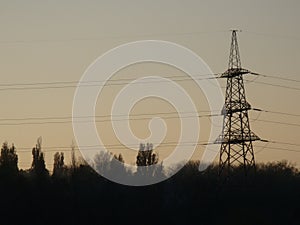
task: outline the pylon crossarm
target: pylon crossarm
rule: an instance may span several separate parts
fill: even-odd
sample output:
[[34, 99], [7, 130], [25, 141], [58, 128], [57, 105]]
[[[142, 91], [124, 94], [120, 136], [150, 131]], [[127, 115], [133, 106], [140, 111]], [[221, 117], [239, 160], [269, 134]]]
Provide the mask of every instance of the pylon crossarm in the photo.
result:
[[231, 68], [229, 69], [220, 76], [220, 78], [231, 78], [239, 76], [250, 73], [252, 72], [246, 69], [240, 68]]

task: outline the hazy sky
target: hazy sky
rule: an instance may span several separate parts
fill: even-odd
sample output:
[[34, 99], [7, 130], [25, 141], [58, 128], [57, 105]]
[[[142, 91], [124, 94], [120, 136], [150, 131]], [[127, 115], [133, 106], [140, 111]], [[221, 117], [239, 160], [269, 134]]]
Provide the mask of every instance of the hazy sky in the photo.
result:
[[[132, 41], [151, 39], [171, 41], [189, 48], [203, 58], [215, 74], [227, 70], [230, 41], [230, 28], [237, 28], [243, 31], [238, 34], [243, 67], [262, 74], [294, 79], [299, 79], [300, 69], [299, 65], [300, 55], [300, 31], [299, 27], [300, 15], [300, 2], [296, 0], [281, 1], [277, 0], [253, 1], [230, 0], [226, 1], [140, 1], [70, 1], [28, 1], [0, 0], [0, 68], [1, 84], [16, 83], [71, 81], [78, 81], [85, 70], [97, 57], [114, 47]], [[0, 119], [15, 118], [72, 116], [72, 104], [75, 88], [28, 90], [0, 90], [1, 112]], [[37, 137], [43, 136], [43, 147], [70, 146], [73, 136], [72, 123], [31, 125], [27, 124], [9, 126], [2, 123], [17, 123], [21, 121], [1, 121], [0, 140], [16, 144], [19, 156], [20, 167], [29, 167], [31, 160], [31, 152], [19, 148], [26, 147], [34, 147]], [[299, 83], [261, 77], [253, 82], [246, 82], [247, 100], [256, 108], [295, 114], [300, 114], [300, 108], [298, 102], [300, 91], [296, 90], [265, 85], [255, 81], [300, 88]], [[300, 124], [300, 118], [276, 114], [251, 112], [250, 117], [257, 120], [251, 124], [252, 130], [263, 139], [300, 144], [299, 137], [300, 127], [268, 123], [258, 120], [268, 120], [289, 123]], [[126, 76], [147, 75], [152, 73], [156, 75], [180, 74], [173, 68], [147, 64], [134, 66], [117, 74], [115, 79]], [[268, 161], [285, 159], [300, 164], [300, 153], [289, 151], [266, 149], [256, 155], [257, 161]], [[163, 111], [174, 111], [171, 106], [156, 99], [148, 99], [141, 103], [133, 111], [139, 113]], [[207, 110], [207, 105], [199, 90], [194, 90], [192, 83], [183, 83], [184, 87], [188, 88], [195, 101], [200, 100], [196, 103], [199, 110]], [[142, 137], [148, 136], [147, 121], [140, 121], [133, 125], [133, 130]], [[97, 110], [98, 114], [109, 115], [109, 97], [98, 101]], [[178, 135], [178, 121], [166, 123], [172, 132], [168, 134], [167, 140], [175, 140]], [[101, 124], [98, 129], [107, 129], [105, 140], [110, 144], [116, 143], [109, 128], [109, 124]], [[45, 149], [48, 168], [52, 169], [53, 153]], [[266, 147], [297, 149], [297, 146], [270, 144]], [[111, 87], [107, 90], [107, 96], [112, 96], [122, 87]], [[128, 154], [124, 158], [129, 162], [134, 162], [134, 153]], [[260, 150], [265, 143], [255, 143], [256, 151]], [[205, 140], [207, 134], [204, 132], [199, 139]], [[245, 79], [252, 80], [256, 77], [250, 76]], [[65, 152], [68, 161], [70, 152]], [[166, 154], [162, 148], [160, 154]]]

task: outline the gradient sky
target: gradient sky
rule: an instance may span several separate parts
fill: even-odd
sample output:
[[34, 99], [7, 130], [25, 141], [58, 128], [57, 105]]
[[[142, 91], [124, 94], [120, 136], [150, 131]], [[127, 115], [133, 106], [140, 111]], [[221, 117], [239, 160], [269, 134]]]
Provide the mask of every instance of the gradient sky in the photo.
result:
[[[299, 80], [300, 41], [299, 14], [300, 2], [296, 0], [281, 1], [277, 0], [253, 1], [230, 0], [226, 1], [166, 1], [82, 1], [39, 1], [29, 0], [25, 1], [1, 0], [0, 5], [0, 77], [1, 84], [66, 81], [78, 81], [87, 67], [99, 56], [114, 47], [132, 41], [151, 39], [171, 41], [189, 48], [200, 56], [210, 67], [215, 74], [227, 70], [230, 41], [230, 28], [237, 28], [243, 31], [238, 34], [242, 62], [242, 66], [258, 73]], [[72, 104], [75, 88], [62, 89], [0, 91], [1, 110], [0, 119], [14, 118], [72, 116]], [[70, 146], [73, 138], [72, 124], [17, 125], [13, 126], [2, 125], [0, 131], [0, 141], [14, 142], [17, 147], [20, 167], [27, 168], [31, 162], [31, 152], [20, 148], [34, 146], [38, 137], [43, 136], [43, 146]], [[246, 85], [247, 100], [256, 108], [295, 114], [300, 114], [299, 100], [300, 92], [296, 90], [270, 86], [248, 81]], [[258, 120], [251, 124], [253, 131], [264, 139], [300, 144], [299, 137], [299, 126], [266, 123]], [[153, 74], [157, 75], [180, 74], [175, 68], [151, 64], [133, 66], [117, 74], [115, 78], [136, 76]], [[275, 161], [284, 159], [300, 164], [300, 153], [268, 149], [264, 149], [256, 155], [257, 161]], [[174, 111], [170, 105], [156, 99], [148, 99], [139, 104], [132, 112], [139, 113], [163, 111]], [[251, 112], [249, 117], [282, 122], [300, 124], [300, 118], [274, 114]], [[120, 87], [111, 87], [106, 90], [107, 95], [98, 100], [97, 114], [109, 115], [110, 96], [117, 93]], [[200, 91], [195, 89], [192, 82], [181, 84], [188, 89], [199, 110], [207, 110], [207, 105]], [[144, 137], [148, 136], [147, 121], [140, 121], [132, 126], [137, 135]], [[298, 83], [260, 77], [256, 81], [265, 82], [300, 88]], [[176, 121], [167, 123], [170, 132], [167, 137], [169, 141], [177, 139], [179, 126]], [[97, 128], [108, 130], [104, 139], [109, 144], [117, 143], [109, 128], [110, 124], [102, 125]], [[51, 170], [54, 152], [46, 152], [46, 160]], [[125, 154], [125, 160], [132, 163], [135, 154], [116, 150]], [[268, 147], [298, 149], [294, 146], [269, 144]], [[266, 143], [256, 143], [257, 152]], [[205, 140], [208, 133], [202, 132], [200, 139]], [[256, 77], [250, 76], [245, 79], [252, 80]], [[70, 152], [65, 153], [68, 162]], [[168, 154], [162, 149], [160, 155]], [[198, 158], [204, 148], [200, 148]], [[220, 81], [224, 87], [224, 82]]]

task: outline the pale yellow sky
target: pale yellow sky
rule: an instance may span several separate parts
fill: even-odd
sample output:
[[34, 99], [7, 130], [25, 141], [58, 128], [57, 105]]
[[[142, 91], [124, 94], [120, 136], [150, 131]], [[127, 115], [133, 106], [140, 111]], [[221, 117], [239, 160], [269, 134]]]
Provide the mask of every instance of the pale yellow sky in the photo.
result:
[[[189, 48], [205, 60], [214, 73], [226, 71], [229, 51], [230, 37], [229, 29], [238, 28], [244, 31], [238, 35], [243, 67], [259, 73], [290, 78], [299, 80], [300, 69], [299, 65], [300, 43], [299, 14], [300, 2], [296, 0], [240, 1], [236, 0], [222, 1], [65, 1], [13, 1], [0, 1], [0, 77], [1, 84], [64, 81], [75, 81], [80, 79], [84, 71], [97, 57], [114, 47], [132, 41], [151, 39], [171, 41]], [[1, 110], [0, 119], [13, 118], [71, 116], [73, 96], [76, 88], [38, 90], [0, 91]], [[17, 148], [34, 146], [38, 136], [43, 136], [43, 146], [69, 146], [73, 138], [71, 123], [61, 124], [24, 125], [14, 126], [1, 125], [0, 140], [16, 144]], [[253, 82], [246, 84], [247, 98], [253, 107], [295, 114], [300, 114], [300, 108], [298, 104], [299, 91], [269, 86]], [[299, 144], [299, 127], [267, 123], [256, 121], [250, 125], [254, 132], [262, 138]], [[139, 75], [180, 73], [174, 69], [160, 67], [156, 65], [143, 65], [142, 67], [134, 66], [116, 75], [116, 79], [120, 76]], [[257, 161], [268, 161], [285, 159], [300, 164], [300, 153], [267, 149], [256, 155]], [[184, 83], [183, 86], [188, 89], [196, 103], [199, 110], [207, 110], [207, 105], [199, 90], [195, 89], [192, 83]], [[262, 113], [258, 119], [279, 121], [300, 124], [300, 118], [281, 115]], [[148, 108], [149, 99], [136, 108], [136, 112], [150, 111], [156, 108], [171, 110], [170, 106], [156, 100], [151, 102], [155, 107]], [[24, 152], [18, 149], [20, 167], [28, 167], [31, 162], [31, 151]], [[299, 83], [268, 79], [259, 77], [258, 81], [295, 87], [299, 87]], [[142, 137], [147, 136], [145, 121], [138, 121], [133, 127]], [[97, 112], [107, 114], [108, 97], [105, 101], [98, 100]], [[178, 127], [174, 121], [170, 123], [172, 132], [168, 134], [169, 141], [176, 138]], [[52, 168], [53, 152], [46, 152], [46, 160], [50, 170]], [[108, 95], [116, 93], [119, 87], [111, 87], [107, 89]], [[114, 142], [109, 129], [106, 138], [108, 143]], [[292, 146], [268, 144], [275, 147], [297, 149]], [[134, 162], [134, 154], [124, 158], [129, 162]], [[253, 120], [258, 116], [258, 112], [251, 112], [250, 115]], [[199, 139], [205, 139], [207, 134], [203, 133]], [[208, 126], [208, 121], [202, 121], [204, 127]], [[162, 149], [159, 154], [168, 154]], [[66, 152], [66, 159], [69, 160], [69, 152]], [[261, 147], [264, 143], [256, 143]]]

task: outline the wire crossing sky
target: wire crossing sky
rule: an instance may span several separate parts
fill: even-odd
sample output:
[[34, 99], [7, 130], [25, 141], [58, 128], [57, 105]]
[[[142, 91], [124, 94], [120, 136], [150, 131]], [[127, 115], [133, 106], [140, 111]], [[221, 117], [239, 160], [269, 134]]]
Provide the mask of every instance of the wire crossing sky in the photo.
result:
[[[252, 1], [201, 1], [191, 0], [183, 2], [179, 1], [134, 1], [127, 2], [113, 1], [74, 1], [68, 0], [61, 2], [30, 0], [26, 1], [0, 1], [0, 24], [1, 28], [0, 47], [0, 101], [2, 106], [0, 116], [0, 140], [15, 144], [19, 155], [20, 166], [26, 168], [31, 165], [31, 148], [35, 146], [37, 137], [43, 136], [43, 148], [46, 153], [46, 161], [51, 166], [54, 151], [66, 151], [66, 162], [70, 160], [70, 146], [74, 137], [71, 123], [73, 97], [77, 84], [87, 67], [98, 57], [107, 51], [117, 46], [128, 42], [148, 39], [169, 41], [185, 46], [199, 55], [211, 68], [213, 74], [194, 74], [202, 80], [216, 79], [225, 88], [225, 80], [217, 78], [227, 69], [230, 43], [230, 29], [235, 28], [241, 30], [238, 35], [242, 67], [256, 73], [245, 76], [245, 84], [247, 99], [253, 109], [250, 113], [251, 127], [263, 139], [270, 141], [266, 143], [256, 143], [254, 150], [258, 152], [256, 162], [278, 161], [285, 159], [300, 165], [299, 151], [300, 111], [299, 101], [300, 91], [300, 30], [298, 26], [300, 2], [296, 0], [282, 1], [278, 0]], [[194, 158], [199, 160], [208, 139], [207, 134], [211, 124], [210, 117], [221, 115], [217, 110], [210, 111], [203, 93], [195, 88], [193, 81], [183, 72], [168, 66], [148, 63], [133, 65], [116, 73], [110, 82], [87, 82], [83, 86], [104, 86], [105, 93], [99, 97], [96, 109], [96, 118], [98, 131], [105, 130], [104, 143], [116, 153], [122, 153], [126, 161], [133, 163], [137, 153], [126, 151], [113, 135], [112, 127], [109, 125], [112, 101], [123, 86], [140, 77], [153, 75], [162, 76], [176, 82], [187, 90], [196, 104], [201, 126], [200, 143], [186, 143], [199, 145]], [[134, 107], [130, 116], [130, 123], [134, 132], [141, 137], [149, 136], [148, 122], [154, 115], [165, 119], [169, 132], [164, 143], [159, 150], [160, 157], [166, 157], [175, 145], [180, 127], [178, 115], [172, 106], [161, 100], [155, 99], [146, 99]], [[91, 117], [81, 116], [77, 122], [89, 122]], [[126, 120], [125, 115], [119, 115], [117, 120]], [[183, 117], [189, 117], [191, 112], [186, 112]], [[152, 85], [158, 84], [153, 81]]]

